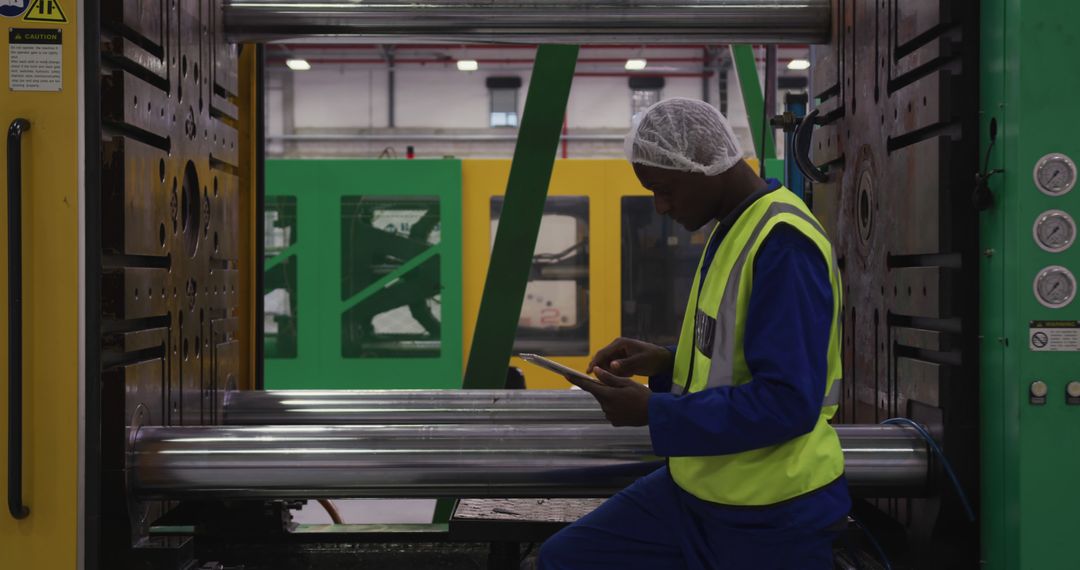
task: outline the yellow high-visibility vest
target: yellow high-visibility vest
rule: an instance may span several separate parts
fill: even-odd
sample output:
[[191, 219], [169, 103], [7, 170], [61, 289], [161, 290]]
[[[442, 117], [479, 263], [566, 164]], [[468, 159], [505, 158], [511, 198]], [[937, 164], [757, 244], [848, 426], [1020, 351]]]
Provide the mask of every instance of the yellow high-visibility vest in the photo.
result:
[[781, 188], [758, 199], [738, 217], [716, 251], [703, 284], [699, 278], [703, 256], [694, 279], [675, 358], [672, 393], [691, 393], [719, 386], [736, 386], [753, 381], [744, 356], [744, 333], [753, 279], [754, 260], [765, 239], [778, 224], [786, 224], [809, 238], [819, 249], [828, 267], [834, 303], [828, 350], [827, 378], [822, 408], [817, 423], [810, 433], [776, 445], [728, 455], [669, 458], [669, 469], [675, 481], [681, 488], [703, 500], [729, 505], [765, 506], [785, 501], [818, 489], [838, 479], [844, 470], [843, 454], [837, 434], [828, 422], [837, 410], [842, 376], [841, 341], [841, 316], [842, 298], [840, 276], [831, 244], [821, 226], [800, 198], [785, 188]]

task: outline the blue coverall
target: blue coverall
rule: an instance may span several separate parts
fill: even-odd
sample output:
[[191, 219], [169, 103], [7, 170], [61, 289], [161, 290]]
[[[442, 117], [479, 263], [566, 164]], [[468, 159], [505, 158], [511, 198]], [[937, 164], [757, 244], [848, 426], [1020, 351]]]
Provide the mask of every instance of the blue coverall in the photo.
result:
[[[654, 452], [660, 456], [701, 456], [730, 454], [777, 444], [811, 432], [819, 416], [824, 397], [833, 301], [827, 266], [815, 245], [797, 230], [782, 224], [767, 237], [755, 260], [754, 275], [744, 337], [744, 353], [754, 381], [738, 386], [717, 387], [681, 397], [671, 394], [671, 375], [650, 378], [649, 427]], [[779, 504], [766, 507], [724, 506], [700, 500], [675, 485], [666, 466], [641, 479], [544, 543], [539, 553], [540, 570], [633, 569], [678, 569], [826, 570], [832, 568], [832, 543], [851, 505], [844, 477], [818, 490]], [[768, 190], [751, 197], [722, 221], [706, 251], [702, 280], [718, 247], [737, 217], [754, 201], [780, 185], [771, 179]]]

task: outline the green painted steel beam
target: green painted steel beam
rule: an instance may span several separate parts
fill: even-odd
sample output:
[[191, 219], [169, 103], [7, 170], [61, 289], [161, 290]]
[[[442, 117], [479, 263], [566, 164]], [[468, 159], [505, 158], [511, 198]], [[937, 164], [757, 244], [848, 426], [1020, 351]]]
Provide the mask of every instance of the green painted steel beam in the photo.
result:
[[393, 270], [342, 302], [340, 311], [345, 312], [385, 288], [391, 283], [401, 278], [406, 274], [415, 269], [428, 260], [442, 253], [442, 248], [437, 245], [430, 247]]
[[299, 248], [294, 244], [282, 250], [272, 258], [268, 260], [264, 263], [264, 271], [268, 271], [284, 262], [290, 257], [296, 254], [296, 253]]
[[458, 500], [453, 498], [439, 498], [436, 503], [432, 518], [432, 525], [438, 525], [447, 524], [450, 520], [458, 504]]
[[731, 45], [732, 60], [739, 81], [755, 149], [755, 156], [771, 159], [777, 159], [776, 147], [772, 128], [765, 128], [764, 133], [765, 154], [762, 153], [762, 143], [763, 121], [768, 120], [764, 115], [764, 96], [759, 79], [753, 47], [749, 45]]
[[553, 167], [578, 53], [578, 46], [543, 45], [538, 48], [506, 190], [504, 205], [496, 235], [463, 384], [465, 389], [494, 389], [503, 387], [511, 354]]

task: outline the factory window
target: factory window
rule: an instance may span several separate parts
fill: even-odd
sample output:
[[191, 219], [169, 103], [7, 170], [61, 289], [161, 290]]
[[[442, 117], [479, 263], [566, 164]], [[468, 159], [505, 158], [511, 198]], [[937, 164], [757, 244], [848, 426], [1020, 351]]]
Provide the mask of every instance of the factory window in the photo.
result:
[[266, 358], [297, 358], [297, 291], [298, 265], [296, 252], [289, 253], [288, 248], [296, 243], [298, 235], [296, 230], [297, 212], [297, 199], [293, 196], [266, 196], [264, 214], [264, 307], [263, 314], [264, 352]]
[[440, 209], [438, 196], [403, 196], [389, 197], [343, 196], [341, 202], [341, 302], [345, 304], [342, 316], [342, 356], [347, 358], [408, 357], [439, 357], [441, 350], [441, 292], [440, 255], [433, 251], [440, 242]]
[[[622, 303], [622, 336], [640, 339], [664, 346], [675, 345], [678, 340], [687, 298], [702, 250], [713, 224], [691, 233], [669, 218], [656, 213], [652, 198], [648, 196], [622, 197], [621, 211]], [[660, 280], [656, 276], [668, 276]]]
[[489, 77], [486, 82], [490, 96], [490, 127], [518, 127], [518, 95], [521, 85], [521, 78], [515, 77]]
[[[587, 355], [589, 351], [588, 321], [589, 309], [588, 297], [589, 285], [588, 214], [589, 205], [587, 197], [549, 197], [546, 202], [533, 258], [533, 263], [522, 306], [513, 351], [553, 356]], [[491, 204], [491, 238], [493, 244], [503, 205], [503, 197], [493, 197]]]
[[660, 101], [662, 96], [662, 92], [665, 82], [664, 77], [630, 77], [628, 82], [631, 93], [631, 120], [652, 105]]

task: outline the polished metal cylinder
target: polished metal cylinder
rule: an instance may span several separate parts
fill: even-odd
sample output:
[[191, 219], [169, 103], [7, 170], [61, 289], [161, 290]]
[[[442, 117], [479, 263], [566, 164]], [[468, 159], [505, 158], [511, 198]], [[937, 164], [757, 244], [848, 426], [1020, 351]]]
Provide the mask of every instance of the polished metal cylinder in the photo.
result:
[[566, 425], [607, 422], [595, 398], [582, 390], [438, 390], [416, 391], [387, 390], [383, 391], [250, 391], [231, 392], [227, 395], [224, 408], [224, 423], [230, 425], [326, 425], [475, 424], [557, 423]]
[[358, 40], [380, 43], [431, 41], [462, 43], [493, 42], [595, 44], [718, 43], [829, 43], [831, 28], [831, 0], [605, 0], [594, 2], [563, 0], [433, 0], [425, 2], [406, 0], [382, 0], [374, 3], [345, 0], [228, 0], [224, 8], [225, 29], [230, 41], [262, 41], [314, 36], [358, 36]]
[[[653, 454], [647, 428], [616, 428], [606, 425], [486, 425], [370, 426], [141, 427], [130, 437], [129, 481], [138, 497], [322, 498], [327, 497], [594, 497], [610, 495], [662, 464]], [[926, 445], [913, 430], [899, 426], [837, 426], [846, 457], [846, 475], [853, 490], [865, 496], [918, 495], [926, 485], [930, 463]]]

